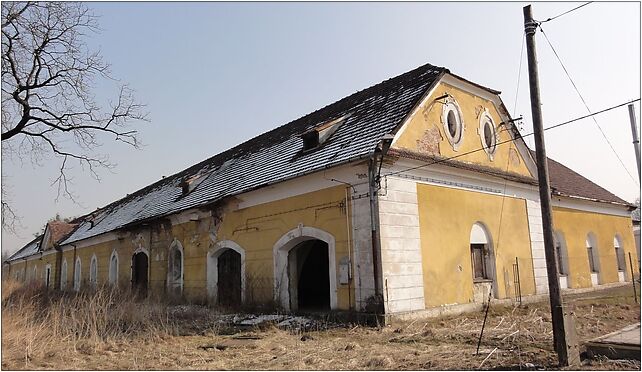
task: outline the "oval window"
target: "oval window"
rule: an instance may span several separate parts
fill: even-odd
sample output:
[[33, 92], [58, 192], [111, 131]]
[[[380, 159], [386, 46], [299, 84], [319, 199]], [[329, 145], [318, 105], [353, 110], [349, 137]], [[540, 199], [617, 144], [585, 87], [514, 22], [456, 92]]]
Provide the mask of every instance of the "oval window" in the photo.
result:
[[450, 99], [444, 105], [442, 117], [442, 121], [444, 126], [444, 130], [448, 139], [448, 140], [455, 150], [456, 150], [458, 146], [462, 139], [463, 126], [461, 113], [458, 106], [454, 100]]
[[481, 138], [482, 146], [487, 154], [492, 157], [496, 150], [497, 143], [497, 139], [496, 130], [492, 119], [487, 112], [482, 115], [480, 124], [480, 128], [479, 133]]

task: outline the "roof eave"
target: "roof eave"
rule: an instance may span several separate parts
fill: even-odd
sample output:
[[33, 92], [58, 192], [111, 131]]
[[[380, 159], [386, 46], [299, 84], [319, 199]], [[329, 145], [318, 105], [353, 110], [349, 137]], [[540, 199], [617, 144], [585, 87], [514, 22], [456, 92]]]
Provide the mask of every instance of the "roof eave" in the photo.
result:
[[568, 194], [557, 191], [553, 191], [552, 194], [559, 196], [566, 197], [572, 199], [601, 203], [608, 204], [616, 206], [626, 207], [630, 212], [638, 207], [630, 203], [621, 203], [613, 201], [610, 201], [593, 198], [584, 197], [575, 195]]
[[[71, 244], [87, 239], [107, 233], [129, 228], [147, 223], [191, 209], [196, 208], [202, 208], [206, 206], [220, 201], [226, 198], [232, 197], [273, 185], [293, 179], [315, 173], [321, 171], [340, 166], [353, 162], [366, 159], [374, 155], [374, 148], [371, 152], [365, 153], [328, 166], [327, 165], [322, 168], [298, 173], [286, 178], [280, 179], [277, 181], [265, 183], [256, 187], [245, 190], [244, 191], [209, 200], [197, 205], [183, 209], [166, 213], [143, 219], [134, 221], [112, 230], [101, 233], [92, 237], [69, 241], [61, 241], [60, 246]], [[79, 229], [80, 224], [73, 230]], [[72, 233], [67, 238], [74, 234]]]

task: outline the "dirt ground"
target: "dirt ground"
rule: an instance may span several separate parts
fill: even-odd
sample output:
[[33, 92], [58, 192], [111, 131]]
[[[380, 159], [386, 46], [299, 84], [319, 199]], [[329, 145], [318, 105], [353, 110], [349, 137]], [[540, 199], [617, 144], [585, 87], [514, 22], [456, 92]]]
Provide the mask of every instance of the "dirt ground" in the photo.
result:
[[[308, 332], [282, 330], [274, 326], [249, 329], [235, 333], [211, 322], [207, 314], [186, 316], [180, 324], [178, 335], [92, 343], [80, 341], [72, 343], [62, 341], [41, 352], [28, 356], [18, 353], [2, 354], [2, 369], [76, 369], [139, 370], [143, 369], [272, 370], [335, 370], [504, 369], [558, 369], [555, 355], [552, 351], [552, 332], [547, 301], [515, 307], [491, 307], [484, 333], [480, 353], [476, 355], [477, 343], [484, 316], [483, 312], [438, 318], [421, 319], [377, 327], [354, 325]], [[575, 307], [577, 335], [581, 342], [600, 336], [640, 321], [640, 306], [635, 303], [630, 285], [602, 291], [565, 297], [566, 303]], [[640, 370], [640, 361], [633, 361], [583, 358], [581, 369], [620, 370]], [[3, 350], [7, 349], [3, 329]], [[3, 328], [11, 326], [3, 322]]]

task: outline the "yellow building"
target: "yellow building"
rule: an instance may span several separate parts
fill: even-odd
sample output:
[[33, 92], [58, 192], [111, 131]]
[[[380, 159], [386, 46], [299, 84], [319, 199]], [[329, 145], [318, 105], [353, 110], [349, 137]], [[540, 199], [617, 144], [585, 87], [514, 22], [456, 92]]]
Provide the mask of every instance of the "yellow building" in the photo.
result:
[[[548, 289], [534, 158], [505, 109], [498, 92], [460, 78], [444, 68], [426, 65], [361, 91], [253, 139], [70, 222], [49, 222], [43, 234], [13, 255], [5, 264], [6, 275], [21, 280], [42, 282], [54, 289], [77, 290], [105, 285], [127, 287], [187, 301], [230, 307], [246, 304], [272, 305], [287, 310], [340, 310], [403, 314], [425, 314], [474, 309], [489, 297], [507, 301], [544, 294]], [[630, 204], [562, 165], [550, 160], [555, 231], [561, 286], [567, 291], [611, 285], [632, 279], [627, 256], [636, 258], [630, 214]]]

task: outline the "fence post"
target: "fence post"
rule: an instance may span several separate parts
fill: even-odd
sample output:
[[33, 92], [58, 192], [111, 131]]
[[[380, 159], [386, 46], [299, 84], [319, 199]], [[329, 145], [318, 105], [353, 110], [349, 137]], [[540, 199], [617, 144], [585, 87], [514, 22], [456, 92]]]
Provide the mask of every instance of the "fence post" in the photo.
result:
[[635, 283], [635, 279], [634, 275], [632, 259], [630, 251], [628, 254], [629, 258], [630, 266], [630, 270], [633, 288], [635, 303], [637, 304], [639, 303], [637, 297], [637, 292]]

